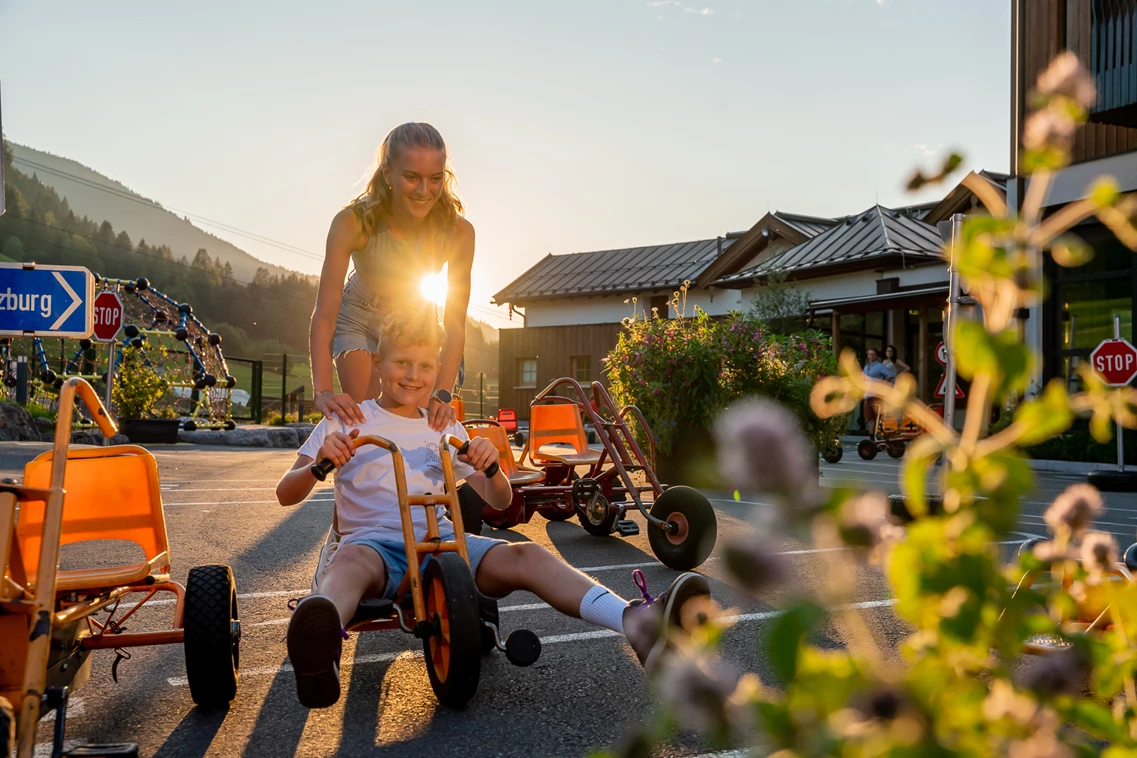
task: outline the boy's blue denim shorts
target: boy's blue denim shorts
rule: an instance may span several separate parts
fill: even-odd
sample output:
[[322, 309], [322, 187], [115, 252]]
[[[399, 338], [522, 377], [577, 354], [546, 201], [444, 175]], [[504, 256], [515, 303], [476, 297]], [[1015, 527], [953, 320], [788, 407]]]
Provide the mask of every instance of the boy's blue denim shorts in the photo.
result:
[[[387, 580], [382, 597], [389, 599], [393, 598], [408, 568], [405, 543], [400, 540], [383, 540], [367, 539], [353, 540], [347, 536], [343, 544], [356, 544], [370, 547], [378, 553], [385, 565]], [[467, 551], [472, 572], [475, 577], [481, 561], [488, 552], [496, 546], [510, 544], [504, 540], [466, 534]], [[441, 535], [444, 540], [453, 540], [453, 533]], [[420, 570], [432, 559], [429, 557], [424, 560]]]

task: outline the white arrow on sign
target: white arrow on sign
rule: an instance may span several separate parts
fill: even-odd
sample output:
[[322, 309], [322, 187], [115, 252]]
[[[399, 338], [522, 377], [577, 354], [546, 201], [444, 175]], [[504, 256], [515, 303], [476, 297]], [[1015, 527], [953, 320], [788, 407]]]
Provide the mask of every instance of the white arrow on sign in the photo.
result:
[[52, 330], [57, 330], [77, 308], [81, 305], [83, 301], [73, 289], [68, 284], [60, 272], [54, 271], [53, 276], [71, 298], [72, 302], [59, 318], [58, 318], [50, 328]]

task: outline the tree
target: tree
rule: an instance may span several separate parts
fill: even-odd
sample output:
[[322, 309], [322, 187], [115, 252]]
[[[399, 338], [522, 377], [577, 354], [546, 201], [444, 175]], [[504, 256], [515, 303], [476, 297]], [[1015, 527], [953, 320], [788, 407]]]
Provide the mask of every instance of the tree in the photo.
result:
[[799, 288], [789, 281], [786, 271], [778, 270], [767, 275], [765, 283], [759, 286], [751, 311], [754, 316], [765, 323], [770, 331], [780, 334], [788, 334], [801, 329], [804, 324], [804, 319], [809, 309], [810, 292]]

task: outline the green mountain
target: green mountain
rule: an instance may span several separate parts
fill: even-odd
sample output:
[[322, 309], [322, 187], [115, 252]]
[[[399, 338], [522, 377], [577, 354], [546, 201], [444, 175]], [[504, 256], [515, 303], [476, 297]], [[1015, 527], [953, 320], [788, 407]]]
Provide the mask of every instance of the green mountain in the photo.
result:
[[157, 203], [134, 192], [124, 185], [76, 161], [10, 142], [12, 165], [23, 174], [34, 177], [67, 199], [71, 210], [77, 215], [108, 222], [117, 230], [127, 232], [132, 239], [162, 244], [170, 249], [175, 259], [184, 256], [191, 260], [199, 249], [207, 249], [215, 261], [231, 265], [234, 278], [250, 282], [260, 268], [272, 275], [287, 275], [293, 273], [287, 269], [261, 261], [230, 243], [203, 230]]

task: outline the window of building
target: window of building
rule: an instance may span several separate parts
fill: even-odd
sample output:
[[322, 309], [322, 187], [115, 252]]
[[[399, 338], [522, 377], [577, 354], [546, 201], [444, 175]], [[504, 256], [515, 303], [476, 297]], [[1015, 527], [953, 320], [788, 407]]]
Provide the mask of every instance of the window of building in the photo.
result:
[[582, 383], [587, 383], [592, 381], [591, 370], [591, 356], [587, 355], [579, 355], [577, 356], [571, 356], [570, 361], [571, 373], [574, 379]]
[[537, 381], [537, 357], [523, 358], [518, 359], [518, 369], [517, 373], [519, 381], [517, 386], [521, 388], [535, 388]]
[[1066, 269], [1048, 262], [1050, 280], [1053, 284], [1047, 317], [1044, 321], [1049, 347], [1045, 378], [1060, 377], [1072, 393], [1081, 390], [1081, 381], [1077, 371], [1079, 364], [1087, 360], [1090, 352], [1103, 340], [1112, 338], [1114, 315], [1120, 316], [1120, 337], [1133, 340], [1133, 305], [1137, 289], [1137, 267], [1133, 266], [1132, 254], [1103, 227], [1094, 224], [1078, 228], [1078, 233], [1094, 250], [1094, 258], [1084, 266]]
[[654, 311], [656, 317], [661, 318], [670, 318], [669, 299], [668, 295], [660, 295], [651, 297], [650, 303], [649, 314]]

